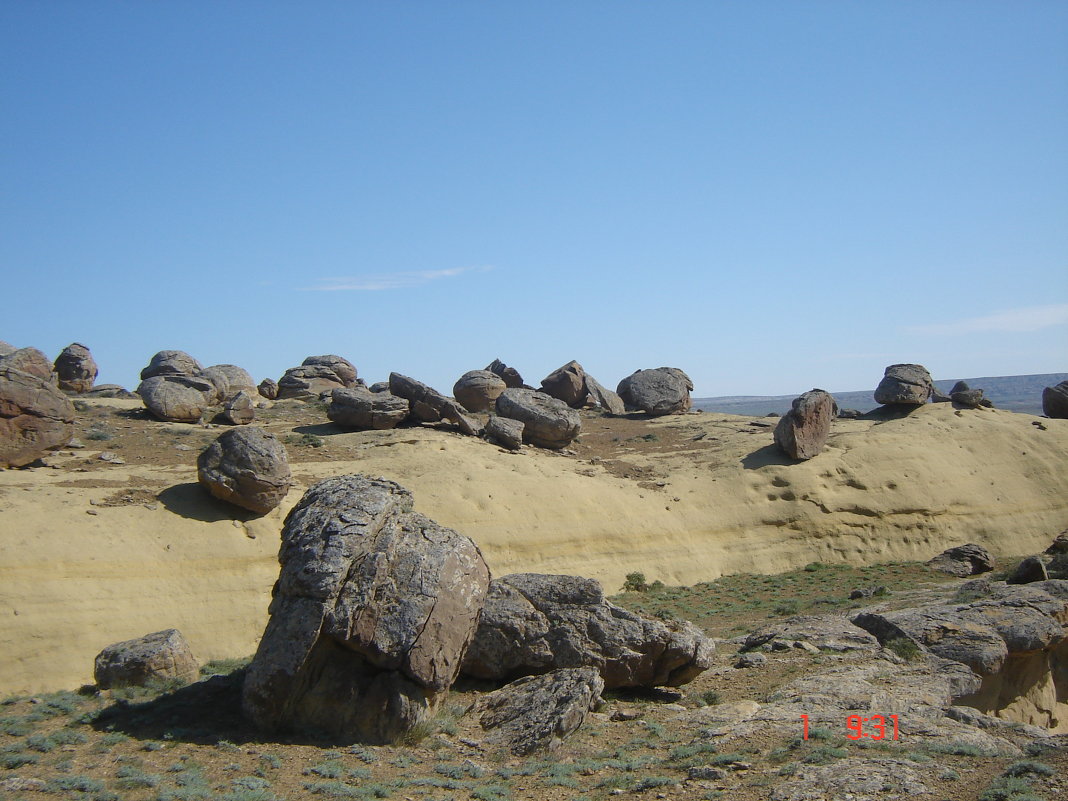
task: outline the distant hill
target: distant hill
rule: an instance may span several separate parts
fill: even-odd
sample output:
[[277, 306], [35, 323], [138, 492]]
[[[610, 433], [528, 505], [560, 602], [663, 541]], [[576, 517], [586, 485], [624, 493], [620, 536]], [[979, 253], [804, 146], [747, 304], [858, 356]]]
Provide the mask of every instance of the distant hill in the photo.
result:
[[[1042, 392], [1044, 388], [1068, 380], [1068, 373], [1045, 374], [936, 380], [935, 385], [946, 394], [958, 380], [963, 380], [973, 388], [981, 389], [997, 408], [1023, 413], [1042, 415]], [[776, 396], [727, 396], [693, 399], [693, 408], [731, 414], [761, 416], [772, 414], [781, 415], [790, 409], [793, 399], [806, 389], [794, 395]], [[874, 384], [871, 390], [863, 391], [832, 392], [840, 408], [856, 409], [862, 411], [869, 411], [877, 406], [873, 398]]]

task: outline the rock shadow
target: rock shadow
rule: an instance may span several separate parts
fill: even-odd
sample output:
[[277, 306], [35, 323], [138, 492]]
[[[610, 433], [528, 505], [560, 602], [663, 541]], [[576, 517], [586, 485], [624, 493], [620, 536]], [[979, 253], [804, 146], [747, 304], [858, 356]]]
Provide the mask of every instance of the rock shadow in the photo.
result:
[[329, 436], [347, 433], [351, 430], [332, 422], [327, 423], [313, 424], [296, 426], [292, 429], [294, 433], [303, 434], [309, 434], [317, 436]]
[[257, 731], [241, 714], [241, 692], [245, 671], [242, 669], [228, 675], [216, 675], [140, 703], [123, 700], [117, 700], [97, 714], [91, 725], [98, 731], [117, 731], [140, 740], [172, 740], [205, 745], [226, 742], [237, 744], [257, 740]]
[[167, 487], [158, 494], [157, 498], [167, 510], [184, 517], [203, 522], [216, 522], [226, 520], [250, 521], [261, 516], [215, 498], [198, 482], [188, 482]]
[[789, 466], [799, 464], [802, 460], [793, 459], [788, 456], [777, 446], [772, 444], [760, 448], [744, 457], [741, 461], [744, 468], [748, 470], [755, 470], [772, 465], [781, 466]]

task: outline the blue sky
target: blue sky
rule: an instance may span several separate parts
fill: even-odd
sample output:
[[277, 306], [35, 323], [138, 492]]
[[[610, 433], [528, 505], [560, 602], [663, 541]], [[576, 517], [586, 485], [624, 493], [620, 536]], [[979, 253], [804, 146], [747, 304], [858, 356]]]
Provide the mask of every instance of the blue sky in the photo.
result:
[[346, 355], [370, 383], [396, 369], [448, 392], [458, 375], [501, 357], [533, 383], [572, 358], [610, 387], [635, 369], [676, 365], [691, 374], [699, 396], [874, 388], [888, 363], [923, 362], [937, 378], [1066, 371], [1068, 357], [1068, 2], [1044, 2], [483, 2], [6, 2], [0, 5], [0, 259], [5, 299], [0, 339], [55, 354], [73, 340], [89, 345], [101, 366], [100, 381], [136, 385], [138, 370], [161, 348], [185, 349], [204, 363], [240, 363], [259, 380], [321, 352]]

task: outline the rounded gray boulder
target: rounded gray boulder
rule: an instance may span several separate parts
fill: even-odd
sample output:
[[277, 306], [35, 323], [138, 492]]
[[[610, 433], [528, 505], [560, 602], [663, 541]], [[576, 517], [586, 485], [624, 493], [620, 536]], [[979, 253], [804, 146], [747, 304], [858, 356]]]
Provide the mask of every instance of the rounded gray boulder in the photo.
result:
[[267, 514], [284, 499], [292, 484], [292, 479], [285, 448], [274, 435], [257, 427], [242, 427], [229, 430], [221, 435], [198, 456], [198, 482], [217, 498], [258, 514]]
[[550, 449], [564, 448], [576, 438], [581, 430], [581, 419], [578, 413], [563, 402], [541, 392], [525, 389], [508, 388], [496, 399], [496, 413], [500, 416], [524, 423], [523, 440], [531, 444]]
[[169, 629], [110, 645], [101, 651], [94, 660], [94, 680], [101, 689], [126, 686], [143, 686], [153, 681], [178, 680], [184, 682], [193, 682], [199, 677], [199, 664], [182, 634], [176, 629]]
[[679, 368], [662, 367], [653, 369], [639, 370], [619, 382], [616, 392], [623, 402], [627, 411], [641, 411], [651, 416], [662, 416], [670, 414], [681, 414], [687, 412], [691, 406], [690, 392], [693, 388], [692, 380]]
[[185, 352], [177, 350], [165, 350], [157, 353], [151, 358], [150, 362], [141, 372], [140, 376], [142, 380], [161, 375], [177, 375], [196, 376], [200, 374], [202, 367], [198, 361]]
[[218, 392], [216, 386], [209, 380], [193, 376], [176, 374], [161, 374], [142, 380], [136, 391], [152, 414], [162, 421], [194, 423], [200, 421], [204, 413], [216, 401]]
[[895, 364], [885, 368], [884, 376], [874, 393], [876, 403], [887, 405], [923, 405], [931, 398], [934, 387], [931, 375], [924, 366], [916, 364]]
[[80, 394], [91, 390], [99, 371], [96, 363], [87, 347], [79, 343], [72, 343], [61, 352], [54, 363], [54, 368], [60, 389]]
[[497, 398], [507, 387], [505, 381], [497, 375], [487, 370], [475, 370], [465, 373], [453, 386], [453, 396], [468, 412], [481, 412], [493, 408]]

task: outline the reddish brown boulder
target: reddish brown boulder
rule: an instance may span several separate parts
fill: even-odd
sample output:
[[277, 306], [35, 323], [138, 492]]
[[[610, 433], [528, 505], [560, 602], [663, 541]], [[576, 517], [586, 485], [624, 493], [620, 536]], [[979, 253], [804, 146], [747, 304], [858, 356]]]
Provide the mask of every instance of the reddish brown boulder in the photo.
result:
[[88, 348], [80, 343], [72, 343], [61, 352], [55, 361], [54, 368], [60, 389], [80, 394], [92, 391], [98, 372], [98, 367]]
[[821, 453], [828, 438], [832, 420], [837, 416], [837, 405], [830, 394], [820, 389], [814, 389], [801, 395], [793, 401], [791, 410], [781, 418], [774, 432], [774, 441], [781, 450], [793, 459], [807, 460]]
[[0, 467], [23, 466], [45, 455], [48, 450], [67, 444], [72, 439], [75, 410], [69, 398], [48, 381], [37, 376], [0, 364]]
[[52, 363], [43, 352], [35, 348], [28, 347], [19, 349], [6, 356], [0, 357], [0, 366], [6, 367], [28, 373], [52, 384], [56, 384]]

